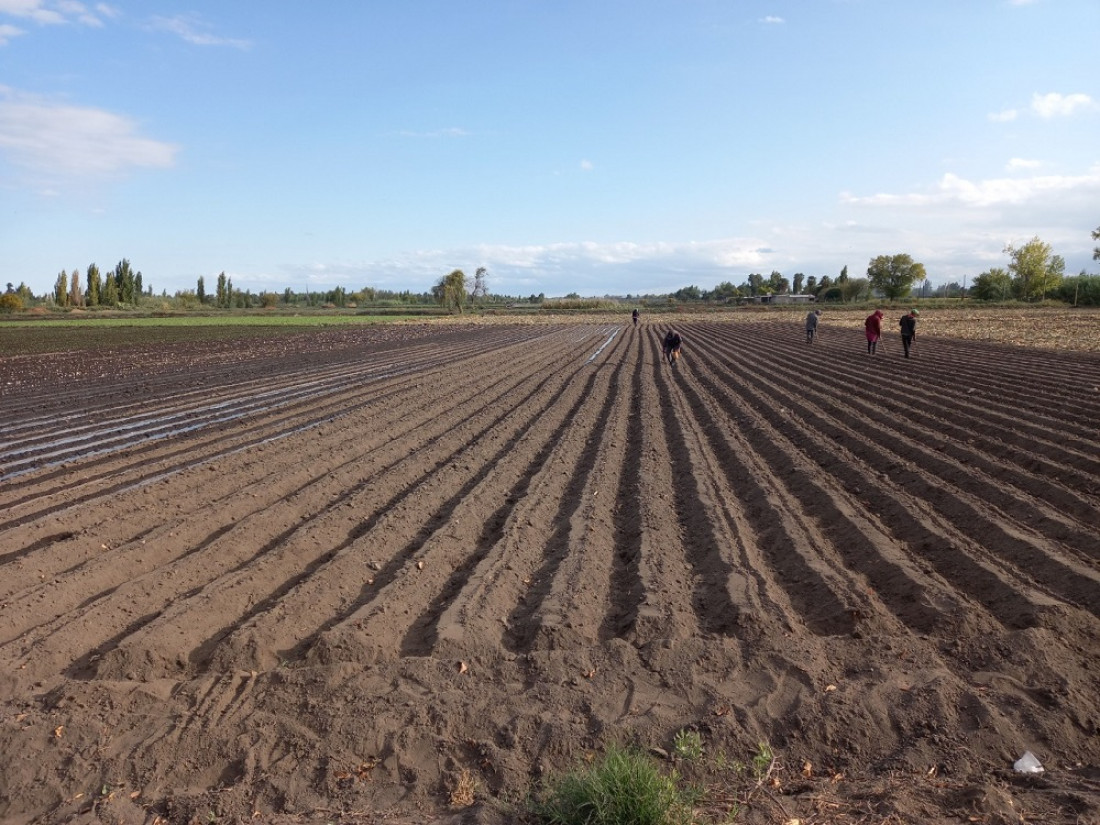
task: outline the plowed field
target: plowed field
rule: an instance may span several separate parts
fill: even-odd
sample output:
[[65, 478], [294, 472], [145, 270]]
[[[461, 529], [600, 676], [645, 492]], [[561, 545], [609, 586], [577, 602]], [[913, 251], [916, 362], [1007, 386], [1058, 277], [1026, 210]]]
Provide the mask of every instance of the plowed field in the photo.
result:
[[[869, 357], [860, 330], [825, 328], [812, 348], [795, 321], [746, 323], [699, 319], [683, 322], [684, 359], [670, 367], [660, 356], [665, 323], [374, 327], [0, 359], [0, 821], [98, 822], [365, 821], [447, 815], [456, 787], [473, 778], [479, 800], [510, 800], [613, 739], [669, 750], [679, 729], [701, 732], [708, 758], [749, 759], [764, 740], [778, 757], [768, 784], [741, 794], [740, 822], [1098, 822], [1100, 811], [1100, 357], [924, 335], [907, 361], [895, 335]], [[1015, 774], [1012, 763], [1030, 749], [1047, 769], [1042, 775]], [[465, 822], [507, 817], [493, 802], [467, 810]]]

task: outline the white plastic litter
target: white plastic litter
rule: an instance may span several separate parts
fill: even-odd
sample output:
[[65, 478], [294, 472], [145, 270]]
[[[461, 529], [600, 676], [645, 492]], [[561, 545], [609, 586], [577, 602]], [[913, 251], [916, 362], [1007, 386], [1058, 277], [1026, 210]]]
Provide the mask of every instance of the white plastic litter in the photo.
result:
[[1043, 767], [1036, 757], [1030, 751], [1026, 751], [1014, 764], [1015, 771], [1022, 773], [1039, 773], [1044, 771]]

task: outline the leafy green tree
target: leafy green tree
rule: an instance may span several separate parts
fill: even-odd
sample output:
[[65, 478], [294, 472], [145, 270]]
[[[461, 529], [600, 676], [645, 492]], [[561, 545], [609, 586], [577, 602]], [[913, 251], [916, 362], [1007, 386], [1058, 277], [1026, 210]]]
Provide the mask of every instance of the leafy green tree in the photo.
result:
[[848, 278], [842, 282], [838, 280], [835, 288], [840, 290], [842, 300], [845, 302], [856, 302], [870, 298], [871, 286], [870, 281], [866, 278]]
[[93, 263], [88, 266], [86, 273], [87, 305], [92, 306], [96, 306], [100, 304], [102, 285], [101, 273], [97, 265]]
[[1079, 275], [1064, 278], [1058, 290], [1058, 297], [1062, 300], [1075, 306], [1100, 306], [1100, 275], [1090, 275], [1082, 271]]
[[[1100, 227], [1099, 227], [1091, 232], [1091, 236], [1094, 241], [1100, 241]], [[1100, 260], [1100, 246], [1096, 246], [1098, 247], [1094, 247], [1093, 256], [1093, 260]]]
[[790, 282], [778, 271], [773, 270], [770, 275], [766, 283], [766, 287], [769, 292], [773, 294], [786, 294], [790, 292]]
[[729, 281], [725, 281], [717, 285], [711, 294], [712, 299], [718, 301], [727, 301], [735, 299], [740, 296], [740, 290]]
[[679, 301], [697, 301], [702, 299], [702, 292], [698, 286], [692, 285], [682, 288], [673, 293], [673, 298]]
[[752, 273], [747, 277], [746, 290], [750, 296], [754, 297], [763, 294], [765, 281], [764, 277], [758, 273]]
[[842, 284], [848, 281], [849, 277], [848, 269], [847, 265], [845, 265], [838, 276], [835, 283]]
[[794, 274], [792, 278], [792, 292], [795, 294], [802, 294], [802, 290], [805, 277], [803, 273], [799, 272]]
[[914, 262], [909, 254], [897, 254], [892, 256], [880, 255], [869, 262], [867, 273], [871, 286], [880, 291], [888, 300], [895, 300], [908, 296], [914, 283], [925, 280], [927, 276], [923, 264]]
[[200, 275], [197, 280], [196, 296], [200, 305], [205, 304], [206, 300], [205, 284], [204, 277]]
[[1005, 301], [1012, 295], [1012, 279], [1010, 275], [1005, 269], [998, 267], [993, 267], [975, 278], [971, 288], [971, 294], [976, 300], [991, 301]]
[[24, 309], [24, 303], [21, 297], [15, 290], [9, 281], [5, 292], [0, 295], [0, 312], [8, 313]]
[[465, 274], [457, 268], [448, 275], [441, 278], [432, 291], [435, 300], [442, 306], [450, 311], [461, 313], [466, 300]]
[[815, 294], [818, 286], [816, 276], [809, 276], [806, 281], [805, 290], [807, 294]]
[[1049, 292], [1056, 290], [1064, 275], [1064, 261], [1060, 256], [1054, 255], [1051, 245], [1042, 241], [1036, 236], [1029, 242], [1018, 248], [1010, 244], [1004, 250], [1010, 257], [1008, 268], [1014, 277], [1013, 282], [1016, 296], [1023, 300], [1040, 299]]

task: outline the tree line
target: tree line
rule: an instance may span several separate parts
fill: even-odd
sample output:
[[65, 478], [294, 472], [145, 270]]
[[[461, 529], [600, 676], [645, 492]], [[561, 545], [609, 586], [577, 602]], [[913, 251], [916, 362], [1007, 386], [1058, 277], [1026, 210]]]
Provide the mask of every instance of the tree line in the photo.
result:
[[[835, 279], [827, 275], [820, 278], [797, 273], [789, 280], [776, 270], [766, 277], [758, 273], [750, 274], [739, 287], [725, 281], [710, 291], [689, 285], [671, 294], [672, 299], [684, 302], [696, 301], [722, 303], [770, 295], [812, 295], [817, 301], [836, 302], [857, 302], [879, 297], [898, 301], [913, 295], [915, 286], [928, 280], [925, 267], [906, 253], [876, 256], [869, 262], [865, 277], [851, 278], [846, 265]], [[1065, 260], [1053, 252], [1052, 246], [1036, 236], [1021, 246], [1007, 245], [1003, 251], [1010, 257], [1005, 267], [993, 267], [977, 275], [970, 285], [953, 282], [944, 285], [937, 291], [945, 297], [969, 297], [984, 301], [1003, 301], [1014, 300], [1030, 302], [1049, 298], [1079, 305], [1100, 305], [1100, 277], [1082, 272], [1076, 276], [1065, 276]], [[1100, 240], [1100, 226], [1091, 233], [1094, 240]], [[1100, 260], [1100, 247], [1095, 247], [1093, 260]], [[923, 288], [915, 294], [928, 298], [929, 292]]]
[[[207, 292], [204, 276], [198, 276], [196, 289], [177, 292], [174, 297], [181, 309], [211, 307], [224, 309], [287, 306], [331, 307], [436, 305], [447, 311], [460, 313], [470, 306], [543, 303], [545, 294], [522, 297], [489, 293], [487, 268], [478, 267], [471, 284], [461, 268], [441, 277], [429, 292], [393, 291], [366, 287], [353, 293], [340, 286], [326, 291], [298, 293], [287, 287], [282, 294], [236, 290], [224, 271], [217, 276], [214, 293]], [[752, 272], [739, 287], [727, 281], [707, 291], [691, 284], [665, 296], [644, 296], [647, 301], [663, 298], [679, 302], [727, 303], [769, 295], [811, 295], [820, 302], [858, 302], [880, 296], [893, 301], [914, 295], [914, 287], [927, 281], [925, 266], [905, 253], [871, 258], [864, 277], [850, 277], [847, 265], [836, 277], [795, 274], [789, 279], [776, 270], [768, 276]], [[946, 297], [969, 297], [984, 301], [1034, 301], [1050, 298], [1078, 305], [1100, 305], [1100, 276], [1084, 273], [1066, 277], [1064, 258], [1053, 253], [1053, 247], [1036, 236], [1022, 246], [1007, 245], [1004, 250], [1009, 259], [1005, 267], [993, 267], [977, 275], [971, 284], [947, 283], [938, 292]], [[135, 307], [141, 297], [152, 298], [152, 288], [143, 285], [143, 276], [124, 258], [110, 271], [102, 273], [95, 263], [88, 266], [82, 283], [80, 270], [60, 271], [49, 299], [59, 307]], [[22, 282], [17, 289], [10, 283], [0, 297], [0, 311], [18, 310], [35, 302], [35, 296]], [[1100, 241], [1100, 227], [1090, 232], [1094, 241]], [[1093, 260], [1100, 260], [1100, 245], [1093, 250]], [[915, 294], [928, 297], [926, 285]]]

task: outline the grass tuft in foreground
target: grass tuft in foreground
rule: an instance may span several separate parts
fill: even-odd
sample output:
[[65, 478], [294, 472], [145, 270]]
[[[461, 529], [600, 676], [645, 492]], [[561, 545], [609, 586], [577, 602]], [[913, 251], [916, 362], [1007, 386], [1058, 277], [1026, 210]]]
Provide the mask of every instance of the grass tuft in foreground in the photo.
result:
[[[534, 800], [528, 802], [525, 820], [548, 825], [709, 825], [713, 823], [732, 823], [746, 807], [761, 799], [758, 793], [773, 799], [770, 786], [779, 787], [779, 780], [772, 774], [777, 760], [769, 744], [761, 741], [748, 762], [729, 761], [721, 750], [707, 758], [701, 733], [684, 729], [675, 734], [671, 759], [675, 767], [665, 772], [658, 761], [636, 747], [610, 746], [602, 758], [584, 764], [567, 774], [547, 782]], [[774, 805], [789, 819], [780, 802]]]
[[695, 791], [680, 789], [680, 777], [675, 771], [668, 775], [663, 775], [652, 759], [637, 749], [611, 746], [601, 759], [588, 766], [577, 769], [553, 782], [533, 804], [532, 811], [537, 820], [548, 825], [687, 825], [693, 821], [692, 808], [695, 801]]

